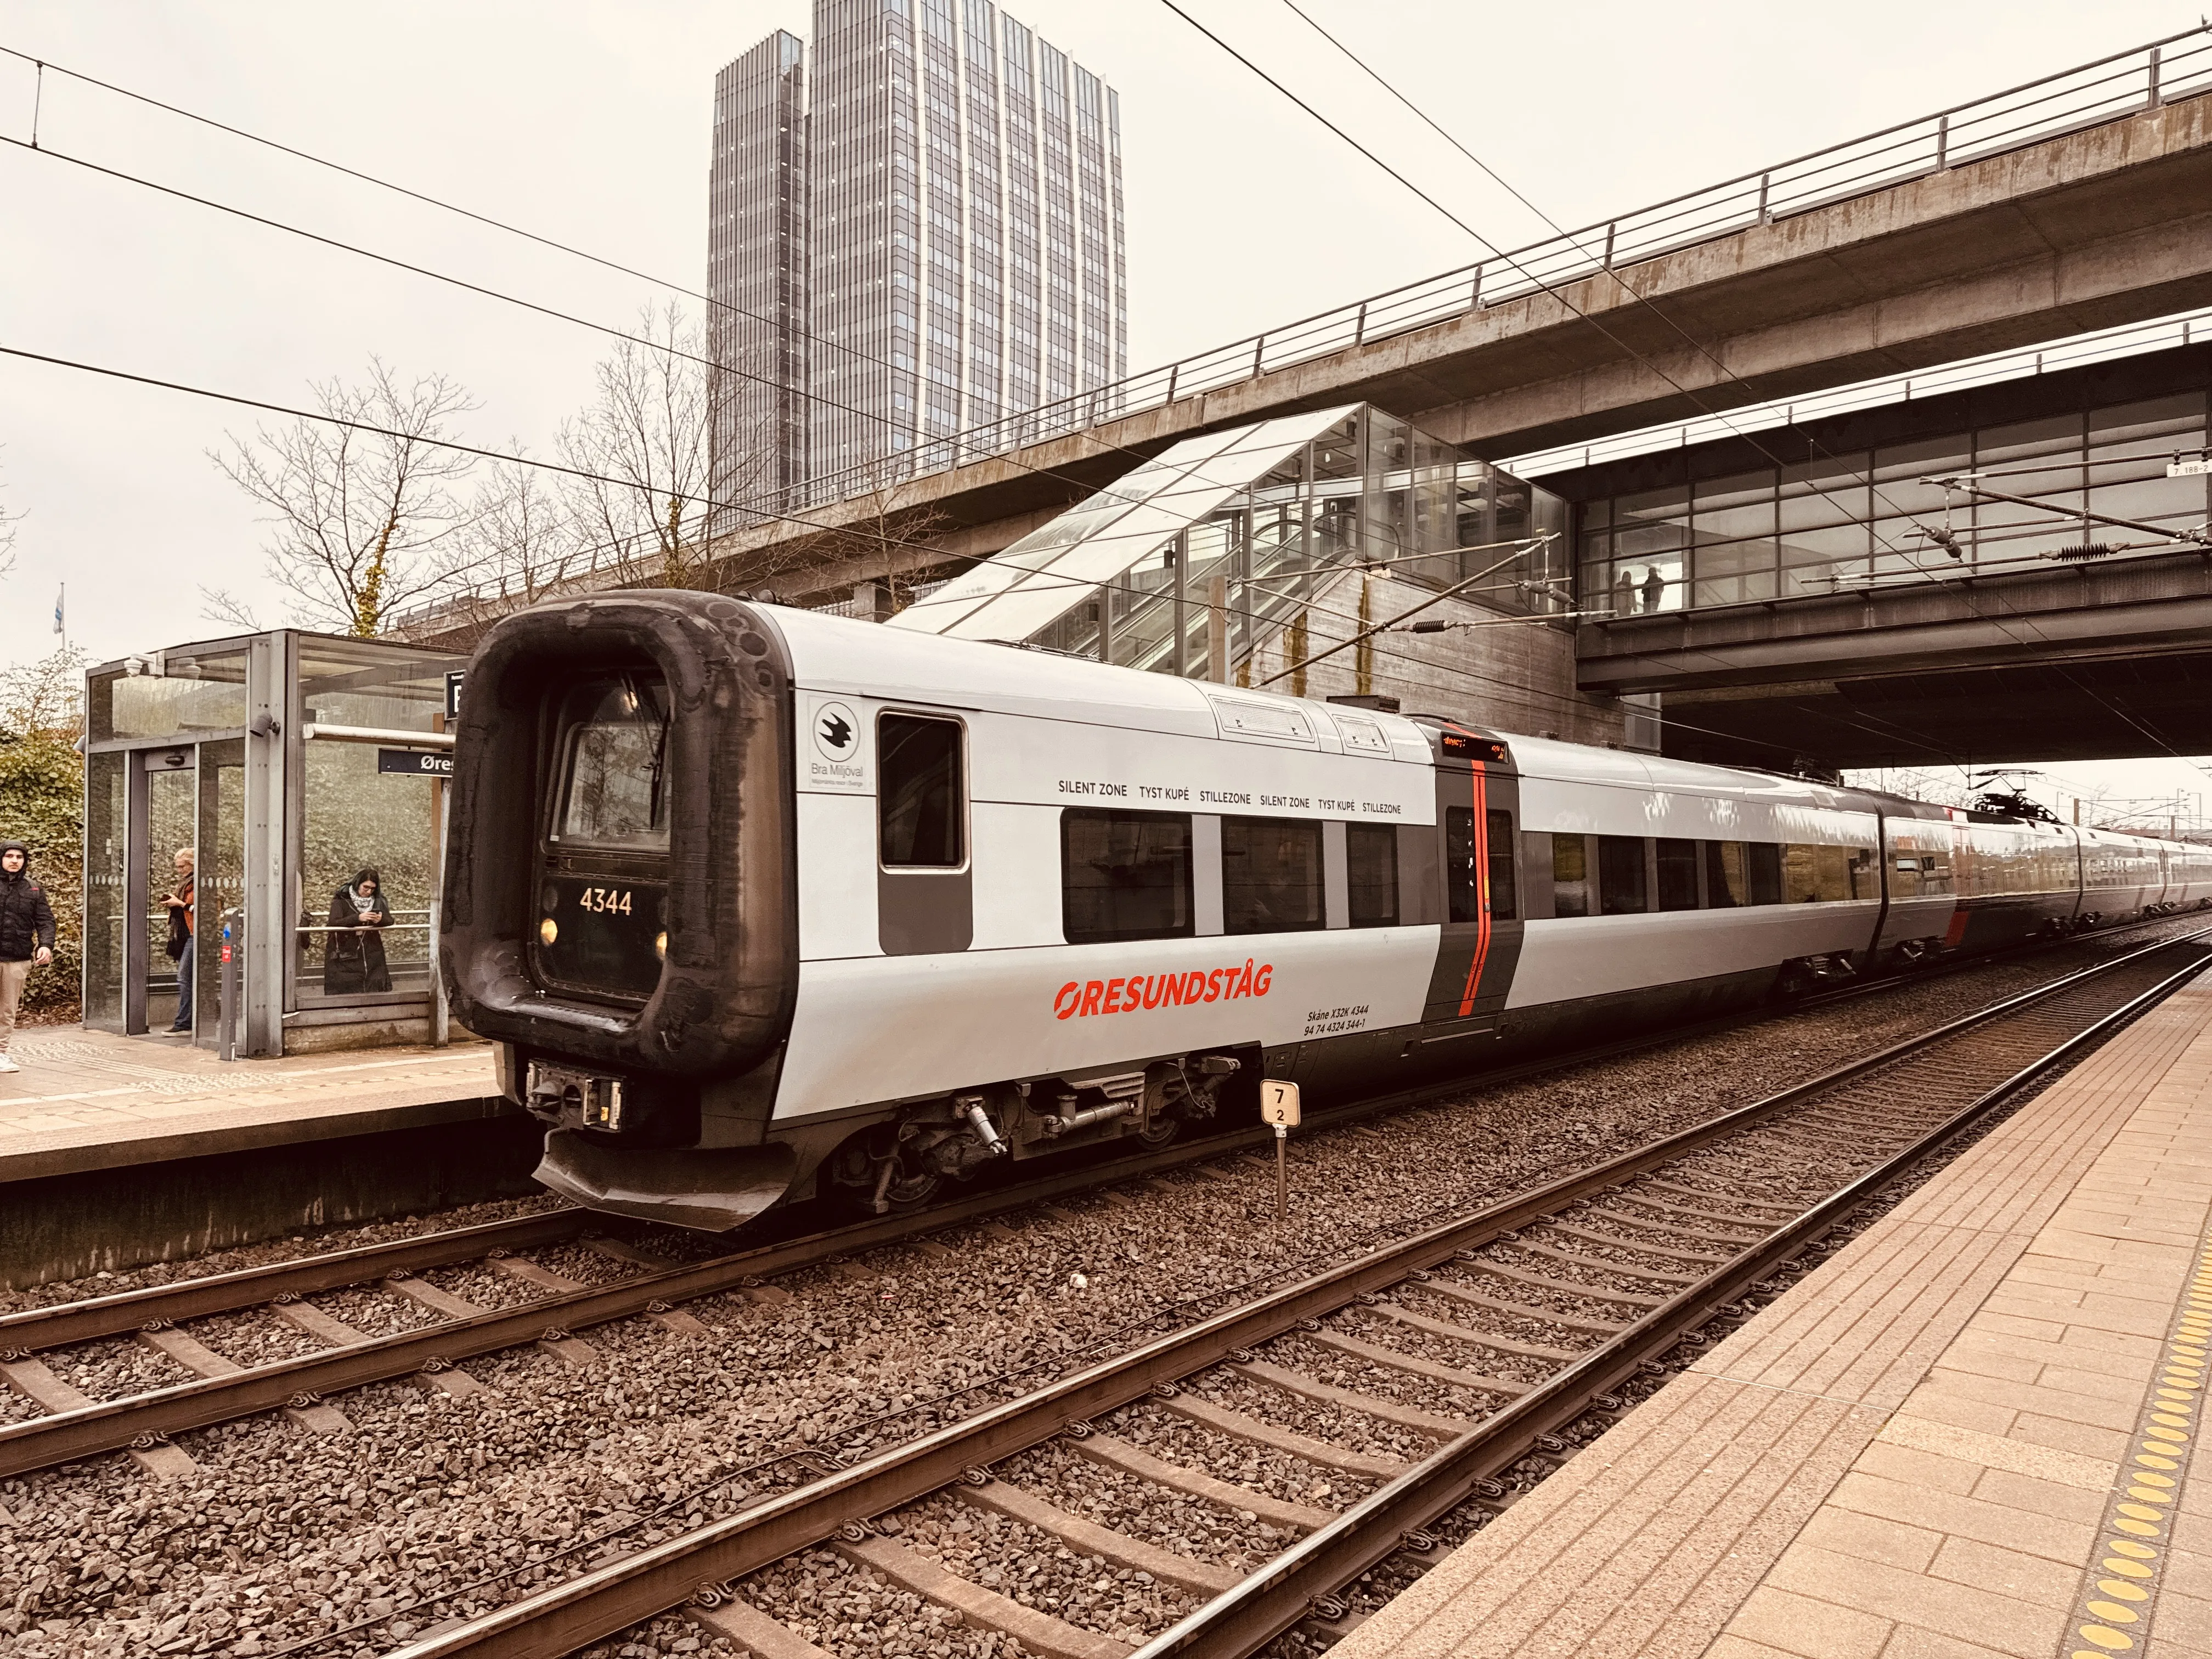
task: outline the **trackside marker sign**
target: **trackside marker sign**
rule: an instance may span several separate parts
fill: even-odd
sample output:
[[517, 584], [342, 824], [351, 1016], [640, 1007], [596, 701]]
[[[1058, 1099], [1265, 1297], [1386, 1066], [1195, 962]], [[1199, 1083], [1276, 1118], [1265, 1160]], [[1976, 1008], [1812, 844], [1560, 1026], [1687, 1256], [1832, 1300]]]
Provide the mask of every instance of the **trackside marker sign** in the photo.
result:
[[1248, 957], [1240, 968], [1122, 977], [1108, 981], [1068, 981], [1055, 994], [1053, 1009], [1058, 1020], [1268, 995], [1272, 984], [1273, 963], [1258, 963]]

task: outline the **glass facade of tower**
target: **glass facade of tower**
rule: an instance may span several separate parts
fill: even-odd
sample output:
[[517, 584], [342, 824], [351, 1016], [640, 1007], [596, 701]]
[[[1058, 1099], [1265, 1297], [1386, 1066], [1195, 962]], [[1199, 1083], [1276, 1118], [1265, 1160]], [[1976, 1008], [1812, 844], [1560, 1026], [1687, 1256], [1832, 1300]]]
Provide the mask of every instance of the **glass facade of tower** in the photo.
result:
[[[1117, 97], [1111, 88], [986, 0], [814, 0], [812, 66], [803, 70], [797, 41], [780, 33], [731, 64], [718, 81], [710, 287], [736, 343], [774, 337], [778, 386], [793, 396], [758, 399], [779, 411], [778, 481], [789, 448], [797, 448], [795, 500], [830, 500], [957, 460], [956, 435], [1120, 380], [1127, 367]], [[739, 133], [772, 130], [798, 136], [798, 150], [780, 175], [744, 166]], [[802, 301], [789, 314], [759, 303], [764, 266], [795, 270]], [[797, 184], [804, 206], [787, 227], [775, 213], [780, 189]], [[728, 441], [745, 442], [750, 428], [733, 419]]]
[[781, 30], [723, 69], [716, 77], [714, 155], [710, 174], [708, 338], [711, 357], [722, 368], [713, 399], [717, 501], [766, 495], [780, 501], [795, 501], [805, 483], [807, 434], [806, 124], [803, 44]]

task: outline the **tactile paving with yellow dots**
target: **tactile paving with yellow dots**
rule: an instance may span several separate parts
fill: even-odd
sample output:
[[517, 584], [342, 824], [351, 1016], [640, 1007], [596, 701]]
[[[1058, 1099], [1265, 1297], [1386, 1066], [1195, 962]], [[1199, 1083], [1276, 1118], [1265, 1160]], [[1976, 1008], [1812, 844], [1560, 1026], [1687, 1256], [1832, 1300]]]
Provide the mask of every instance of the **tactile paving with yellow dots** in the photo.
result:
[[2022, 1109], [1333, 1649], [1333, 1659], [2058, 1659], [2212, 1655], [2212, 1480], [2191, 1486], [2188, 1471], [2212, 1337], [2212, 976], [2131, 1025]]

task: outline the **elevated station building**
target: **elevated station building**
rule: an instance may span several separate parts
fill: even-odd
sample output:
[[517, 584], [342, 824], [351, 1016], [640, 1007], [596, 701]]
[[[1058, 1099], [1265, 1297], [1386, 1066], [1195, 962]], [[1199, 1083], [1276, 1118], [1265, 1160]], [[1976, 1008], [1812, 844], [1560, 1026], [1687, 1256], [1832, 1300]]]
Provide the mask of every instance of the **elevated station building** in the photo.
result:
[[1544, 474], [1543, 483], [1574, 503], [1584, 606], [1601, 610], [1577, 630], [1577, 681], [1584, 692], [1660, 696], [1668, 753], [1745, 764], [1853, 767], [2199, 754], [2212, 724], [2212, 548], [2201, 540], [2212, 508], [2206, 428], [2212, 344], [2192, 343], [2107, 362], [2019, 377]]

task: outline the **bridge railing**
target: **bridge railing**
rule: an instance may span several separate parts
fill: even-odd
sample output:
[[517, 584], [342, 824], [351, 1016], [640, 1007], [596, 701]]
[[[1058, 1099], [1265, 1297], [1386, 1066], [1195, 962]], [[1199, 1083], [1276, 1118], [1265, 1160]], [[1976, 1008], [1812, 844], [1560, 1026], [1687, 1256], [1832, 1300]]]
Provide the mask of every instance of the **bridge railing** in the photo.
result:
[[[2212, 28], [2200, 27], [1553, 237], [958, 433], [924, 437], [903, 467], [884, 459], [811, 479], [799, 499], [762, 495], [741, 504], [787, 514], [1018, 450], [1353, 347], [1427, 327], [1498, 304], [1836, 204], [2212, 90]], [[488, 585], [416, 607], [398, 625], [420, 625], [475, 600], [497, 609], [507, 594]], [[566, 580], [586, 582], [600, 568], [618, 567], [623, 550], [611, 548], [588, 555]]]
[[[1359, 301], [988, 424], [922, 441], [909, 477], [983, 459], [1345, 349], [1425, 327], [1486, 307], [1816, 210], [2212, 90], [2212, 33], [2202, 27], [1900, 124]], [[807, 501], [822, 506], [882, 480], [883, 462], [812, 479]]]

